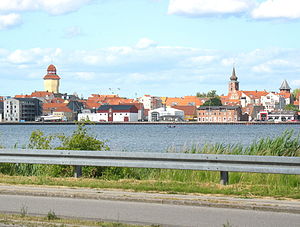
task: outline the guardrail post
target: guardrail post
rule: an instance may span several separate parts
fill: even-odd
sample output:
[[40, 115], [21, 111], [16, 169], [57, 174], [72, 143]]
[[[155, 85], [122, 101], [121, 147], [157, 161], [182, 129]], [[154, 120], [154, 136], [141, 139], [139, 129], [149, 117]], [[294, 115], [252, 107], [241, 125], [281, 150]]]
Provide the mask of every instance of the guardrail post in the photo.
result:
[[74, 176], [75, 178], [79, 178], [82, 177], [82, 166], [74, 166]]
[[220, 184], [223, 185], [227, 185], [229, 180], [229, 176], [227, 171], [220, 171]]

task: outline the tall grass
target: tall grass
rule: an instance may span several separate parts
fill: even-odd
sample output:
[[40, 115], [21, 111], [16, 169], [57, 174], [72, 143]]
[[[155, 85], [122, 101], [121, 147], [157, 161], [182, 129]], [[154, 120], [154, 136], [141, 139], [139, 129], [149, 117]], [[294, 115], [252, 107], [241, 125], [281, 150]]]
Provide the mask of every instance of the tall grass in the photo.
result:
[[293, 157], [300, 156], [300, 135], [295, 135], [293, 130], [285, 130], [281, 135], [274, 138], [266, 137], [268, 138], [261, 138], [260, 140], [252, 142], [249, 146], [243, 146], [239, 144], [224, 144], [220, 143], [212, 144], [206, 144], [202, 147], [194, 145], [190, 148], [183, 150], [184, 153], [192, 153], [215, 154], [221, 154], [244, 155], [248, 155], [271, 156], [288, 156]]

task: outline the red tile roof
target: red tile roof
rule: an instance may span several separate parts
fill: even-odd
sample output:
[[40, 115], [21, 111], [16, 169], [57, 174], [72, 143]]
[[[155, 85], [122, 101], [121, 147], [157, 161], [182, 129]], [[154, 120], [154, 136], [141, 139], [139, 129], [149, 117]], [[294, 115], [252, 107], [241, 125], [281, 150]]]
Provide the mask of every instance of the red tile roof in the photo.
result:
[[188, 106], [190, 105], [186, 106], [181, 106], [175, 105], [177, 106], [172, 106], [172, 108], [178, 109], [184, 111], [184, 114], [187, 115], [195, 115], [195, 116], [197, 115], [196, 110], [197, 109], [196, 106]]
[[36, 92], [32, 92], [31, 97], [45, 97], [53, 95], [53, 93], [52, 92], [42, 91], [34, 91]]

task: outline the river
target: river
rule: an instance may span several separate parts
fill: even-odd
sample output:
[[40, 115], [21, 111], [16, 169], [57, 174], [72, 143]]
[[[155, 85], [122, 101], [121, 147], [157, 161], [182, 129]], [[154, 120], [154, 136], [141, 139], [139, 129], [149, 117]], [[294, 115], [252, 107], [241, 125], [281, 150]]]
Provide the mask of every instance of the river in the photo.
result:
[[[273, 125], [185, 125], [177, 125], [173, 128], [168, 128], [167, 125], [124, 125], [90, 125], [86, 126], [90, 134], [95, 136], [101, 140], [105, 140], [112, 150], [120, 151], [151, 152], [163, 152], [169, 149], [179, 151], [190, 147], [194, 145], [199, 146], [209, 143], [240, 144], [243, 145], [248, 145], [254, 141], [261, 138], [272, 137], [276, 137], [286, 130], [294, 130], [295, 133], [300, 133], [300, 125]], [[17, 147], [20, 148], [24, 147], [28, 144], [31, 133], [35, 130], [41, 130], [47, 135], [60, 133], [61, 134], [70, 135], [76, 129], [77, 125], [0, 125], [0, 145], [9, 148]]]

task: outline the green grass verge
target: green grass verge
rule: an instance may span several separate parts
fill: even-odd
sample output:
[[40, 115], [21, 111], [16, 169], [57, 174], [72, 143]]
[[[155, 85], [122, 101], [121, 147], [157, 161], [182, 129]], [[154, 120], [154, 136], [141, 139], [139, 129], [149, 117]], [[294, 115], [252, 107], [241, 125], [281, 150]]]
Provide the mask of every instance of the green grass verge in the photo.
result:
[[9, 214], [1, 214], [0, 212], [0, 224], [8, 225], [13, 226], [34, 227], [42, 226], [45, 227], [74, 227], [85, 226], [89, 226], [94, 227], [92, 226], [105, 227], [146, 227], [143, 225], [135, 225], [119, 223], [108, 222], [96, 221], [86, 220], [72, 219], [58, 218], [51, 220], [46, 216], [47, 217], [41, 217], [25, 215]]
[[[300, 199], [300, 176], [288, 175], [255, 174], [240, 173], [231, 173], [230, 185], [224, 186], [220, 185], [215, 179], [213, 182], [205, 182], [198, 180], [167, 180], [149, 179], [145, 180], [127, 179], [111, 180], [87, 178], [57, 178], [45, 176], [30, 177], [16, 176], [0, 175], [0, 183], [9, 184], [40, 185], [79, 187], [106, 189], [117, 189], [152, 192], [175, 193], [185, 194], [186, 193], [216, 194], [237, 196], [245, 198], [258, 197], [289, 198]], [[183, 171], [188, 175], [195, 175], [199, 177], [198, 173], [210, 175], [208, 179], [213, 178], [218, 179], [219, 173], [188, 171]], [[166, 170], [166, 172], [174, 172], [170, 170]]]

